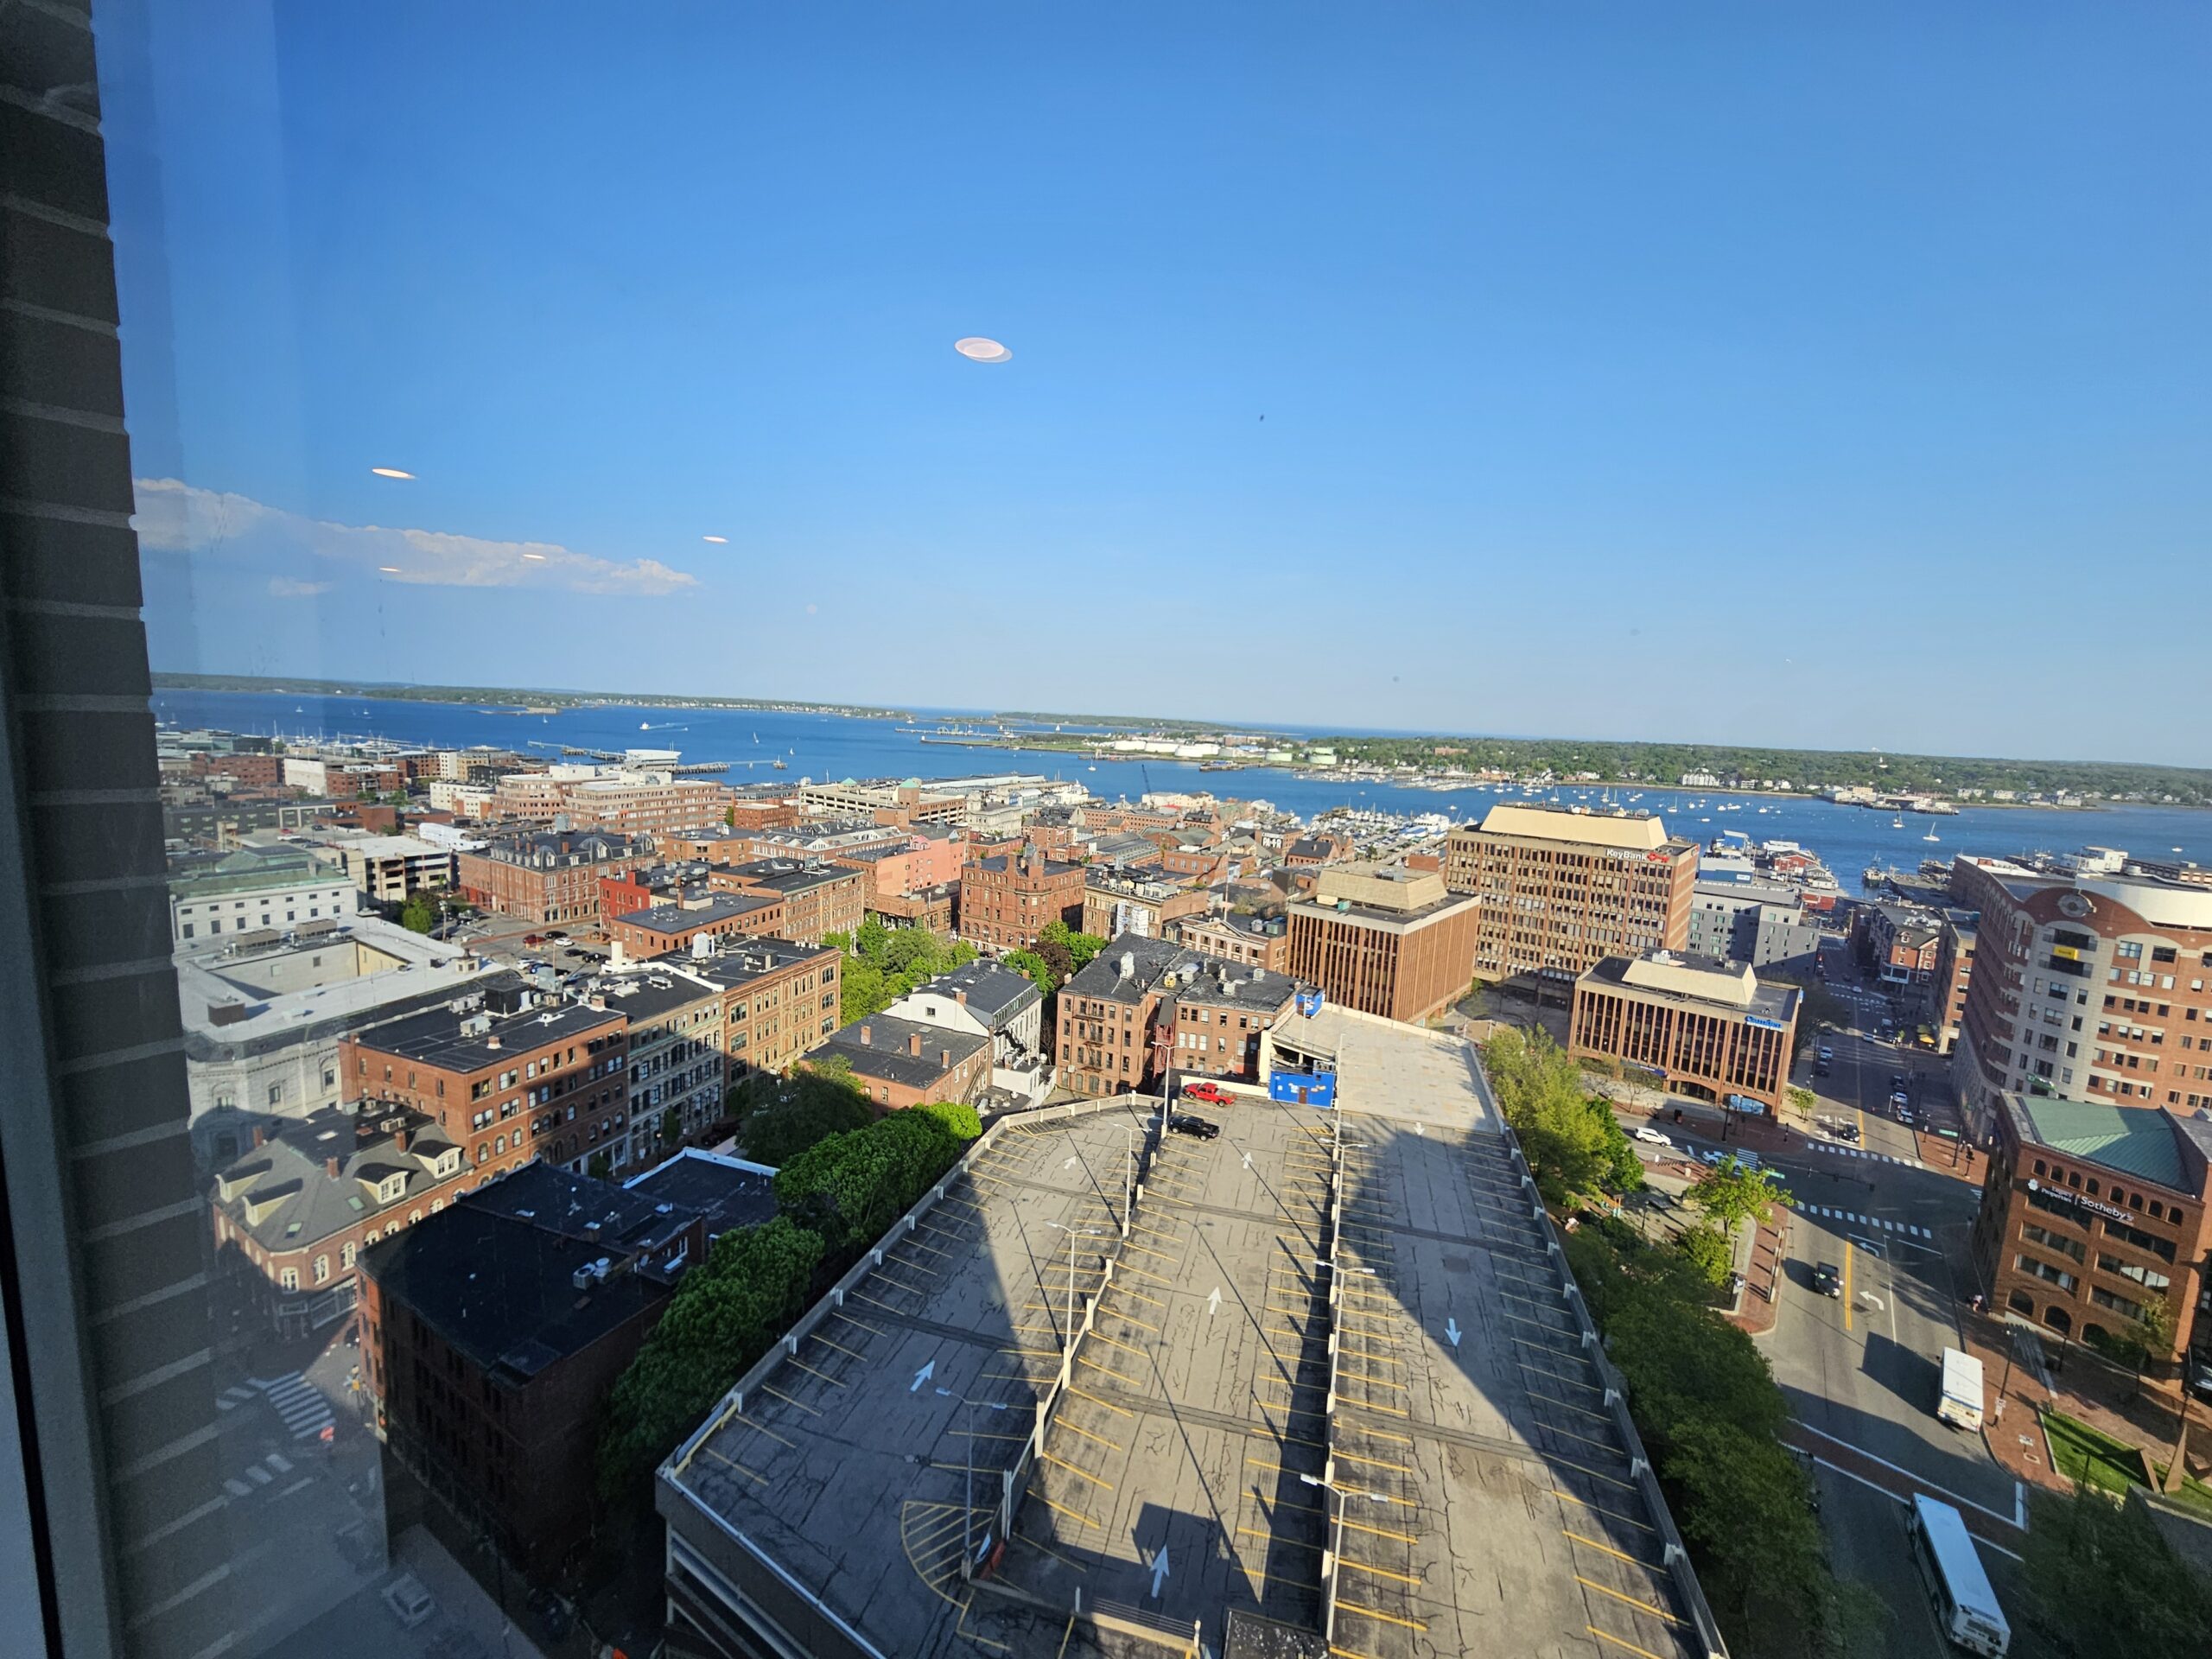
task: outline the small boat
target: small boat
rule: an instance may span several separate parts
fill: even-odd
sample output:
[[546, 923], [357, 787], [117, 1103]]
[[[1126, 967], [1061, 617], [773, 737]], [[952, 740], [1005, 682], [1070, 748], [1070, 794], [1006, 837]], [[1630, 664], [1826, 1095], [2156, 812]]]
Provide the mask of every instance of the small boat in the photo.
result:
[[1901, 829], [1904, 828], [1901, 816], [1892, 817], [1892, 829]]
[[1922, 838], [1924, 842], [1936, 842], [1940, 841], [1940, 836], [1932, 830]]
[[649, 721], [641, 721], [639, 730], [643, 731], [648, 731], [652, 728]]
[[780, 758], [772, 761], [772, 768], [775, 770], [787, 770], [788, 768], [785, 761]]

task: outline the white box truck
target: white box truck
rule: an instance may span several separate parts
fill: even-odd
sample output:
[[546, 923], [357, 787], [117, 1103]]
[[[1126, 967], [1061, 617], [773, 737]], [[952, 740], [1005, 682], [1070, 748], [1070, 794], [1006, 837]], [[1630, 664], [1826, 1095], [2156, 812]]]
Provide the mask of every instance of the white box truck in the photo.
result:
[[1941, 1421], [1955, 1427], [1978, 1432], [1984, 1421], [1984, 1373], [1981, 1361], [1957, 1349], [1947, 1349], [1942, 1355], [1941, 1391], [1936, 1414]]

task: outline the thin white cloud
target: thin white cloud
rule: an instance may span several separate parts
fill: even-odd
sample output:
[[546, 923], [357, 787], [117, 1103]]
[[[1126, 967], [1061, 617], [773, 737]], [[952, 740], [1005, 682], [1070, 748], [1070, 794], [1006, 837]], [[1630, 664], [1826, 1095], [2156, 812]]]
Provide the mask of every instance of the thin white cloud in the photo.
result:
[[283, 577], [274, 577], [269, 582], [269, 592], [272, 596], [282, 599], [314, 597], [329, 592], [336, 584], [330, 581], [309, 582]]
[[[209, 491], [172, 479], [138, 479], [135, 521], [143, 547], [156, 552], [248, 557], [258, 555], [295, 560], [302, 553], [365, 575], [397, 567], [385, 579], [419, 584], [463, 587], [547, 587], [593, 594], [664, 595], [696, 586], [696, 577], [649, 557], [620, 562], [576, 552], [556, 543], [500, 541], [427, 530], [340, 524], [276, 508], [242, 495]], [[278, 577], [270, 590], [281, 598], [327, 590], [330, 583]]]

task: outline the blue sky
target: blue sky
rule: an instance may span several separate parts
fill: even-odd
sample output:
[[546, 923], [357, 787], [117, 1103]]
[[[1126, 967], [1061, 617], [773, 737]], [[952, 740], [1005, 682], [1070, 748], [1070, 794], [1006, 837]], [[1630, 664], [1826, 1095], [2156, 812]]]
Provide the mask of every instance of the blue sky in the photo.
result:
[[[619, 32], [602, 7], [327, 3], [263, 10], [122, 0], [101, 16], [127, 377], [157, 668], [1139, 712], [1363, 726], [2212, 762], [2203, 620], [2212, 597], [2212, 14], [2201, 7], [1344, 6], [645, 6]], [[950, 344], [978, 333], [1006, 342], [1011, 363], [970, 364]]]

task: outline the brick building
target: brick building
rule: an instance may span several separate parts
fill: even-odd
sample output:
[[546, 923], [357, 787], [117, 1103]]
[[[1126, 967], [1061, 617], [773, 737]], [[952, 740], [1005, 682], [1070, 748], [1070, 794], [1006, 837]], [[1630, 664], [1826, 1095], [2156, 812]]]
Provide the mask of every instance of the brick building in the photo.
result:
[[859, 926], [865, 914], [868, 878], [861, 871], [838, 864], [790, 859], [760, 859], [734, 865], [712, 867], [707, 875], [709, 890], [779, 897], [784, 906], [783, 921], [773, 930], [779, 937], [802, 943], [819, 944], [828, 932], [850, 933]]
[[1321, 988], [1332, 1001], [1391, 1019], [1417, 1023], [1466, 994], [1472, 973], [1480, 912], [1478, 899], [1449, 893], [1437, 874], [1370, 865], [1331, 865], [1319, 868], [1313, 897], [1293, 901], [1287, 912], [1287, 954], [1291, 975]]
[[210, 1199], [213, 1238], [219, 1258], [258, 1312], [286, 1338], [303, 1336], [345, 1316], [354, 1306], [358, 1253], [387, 1234], [434, 1215], [466, 1189], [518, 1161], [511, 1158], [478, 1169], [453, 1135], [429, 1113], [394, 1103], [366, 1103], [355, 1109], [333, 1108], [255, 1130], [255, 1145], [217, 1171]]
[[1132, 933], [1116, 938], [1060, 989], [1056, 1039], [1059, 1086], [1086, 1096], [1154, 1089], [1171, 1074], [1257, 1081], [1262, 1035], [1287, 1015], [1295, 997], [1296, 983], [1286, 976], [1204, 955], [1184, 945]]
[[655, 835], [705, 829], [724, 824], [732, 802], [727, 785], [658, 772], [625, 772], [617, 775], [595, 777], [569, 785], [563, 792], [563, 809], [576, 823], [629, 835]]
[[2170, 1334], [2154, 1369], [2169, 1371], [2172, 1361], [2194, 1349], [2201, 1363], [2212, 1363], [2212, 1321], [2202, 1318], [2208, 1252], [2212, 1252], [2212, 1118], [2207, 1113], [2033, 1097], [2006, 1091], [1995, 1097], [1993, 1143], [1970, 1244], [1976, 1276], [1992, 1311], [2019, 1316], [2061, 1336], [2105, 1348], [2140, 1336], [2143, 1309], [2158, 1304]]
[[1639, 956], [1658, 949], [1680, 953], [1685, 949], [1699, 853], [1694, 843], [1669, 836], [1658, 817], [1599, 815], [1542, 806], [1502, 804], [1491, 808], [1481, 823], [1454, 829], [1445, 843], [1444, 880], [1452, 892], [1477, 895], [1483, 900], [1472, 974], [1490, 982], [1531, 978], [1562, 989], [1605, 956]]
[[935, 1101], [972, 1102], [989, 1083], [993, 1051], [992, 1036], [941, 1024], [906, 1020], [879, 1013], [836, 1030], [803, 1057], [802, 1064], [842, 1058], [880, 1111], [898, 1110]]
[[975, 859], [962, 870], [959, 906], [961, 938], [995, 952], [1032, 945], [1046, 923], [1058, 918], [1077, 929], [1082, 924], [1085, 892], [1084, 867], [1051, 860], [1027, 848], [1020, 853]]
[[362, 1376], [387, 1453], [468, 1520], [481, 1525], [534, 1576], [550, 1580], [574, 1563], [594, 1531], [596, 1446], [607, 1395], [658, 1320], [683, 1271], [705, 1256], [708, 1236], [699, 1213], [535, 1163], [368, 1249], [360, 1262]]
[[959, 887], [954, 883], [919, 890], [901, 897], [887, 895], [869, 901], [868, 913], [874, 915], [886, 925], [894, 927], [919, 926], [941, 936], [950, 937], [957, 933]]
[[462, 1148], [464, 1161], [480, 1174], [496, 1173], [538, 1155], [582, 1173], [593, 1154], [604, 1152], [617, 1167], [629, 1161], [626, 1015], [604, 1007], [543, 998], [515, 975], [501, 975], [452, 1003], [352, 1033], [340, 1041], [340, 1087], [349, 1104], [402, 1105], [427, 1114]]
[[2212, 1106], [2212, 888], [2146, 871], [2116, 854], [2080, 869], [2032, 870], [1993, 861], [1957, 860], [1951, 876], [1954, 898], [1979, 912], [1974, 970], [1967, 985], [1952, 1067], [1952, 1083], [1977, 1139], [1993, 1135], [1996, 1103], [2007, 1092], [2189, 1111]]
[[1185, 917], [1177, 924], [1179, 942], [1203, 954], [1276, 972], [1287, 972], [1289, 953], [1287, 915], [1243, 915], [1233, 912], [1219, 916]]
[[1777, 1115], [1787, 1090], [1796, 1027], [1803, 993], [1793, 985], [1761, 982], [1748, 968], [1658, 954], [1638, 958], [1609, 957], [1582, 974], [1575, 986], [1569, 1039], [1570, 1053], [1609, 1058], [1658, 1075], [1667, 1089], [1740, 1107], [1752, 1102]]
[[1081, 931], [1108, 940], [1124, 933], [1158, 938], [1173, 937], [1176, 925], [1187, 918], [1204, 917], [1211, 904], [1211, 895], [1202, 888], [1189, 887], [1152, 873], [1092, 865], [1085, 868]]
[[456, 854], [456, 877], [462, 898], [479, 908], [543, 925], [595, 925], [600, 919], [600, 878], [651, 860], [651, 847], [645, 839], [592, 830], [565, 830], [506, 836], [490, 840], [483, 848]]
[[841, 956], [832, 949], [799, 944], [777, 938], [751, 938], [724, 942], [715, 956], [687, 963], [689, 970], [721, 988], [723, 1001], [721, 1024], [726, 1062], [726, 1084], [734, 1084], [755, 1071], [782, 1073], [838, 1026]]
[[673, 957], [633, 965], [600, 976], [597, 993], [628, 1022], [627, 1083], [635, 1156], [642, 1157], [709, 1128], [726, 1116], [727, 1065], [723, 1025], [727, 993], [721, 985], [692, 970], [688, 963]]
[[1917, 906], [1884, 901], [1859, 906], [1852, 913], [1850, 938], [1852, 947], [1862, 964], [1873, 968], [1883, 983], [1901, 987], [1927, 987], [1935, 977], [1942, 934], [1942, 920], [1934, 912]]
[[715, 893], [699, 899], [661, 903], [606, 919], [605, 928], [608, 942], [632, 957], [646, 958], [692, 950], [697, 939], [718, 940], [733, 937], [782, 936], [785, 909], [781, 895], [755, 891]]
[[1963, 1021], [1979, 933], [1979, 913], [1953, 906], [1943, 912], [1935, 967], [1929, 990], [1929, 1023], [1936, 1052], [1946, 1055], [1952, 1052]]
[[868, 880], [867, 906], [880, 909], [882, 898], [906, 897], [922, 890], [957, 883], [967, 856], [969, 843], [958, 836], [915, 835], [902, 843], [851, 849], [831, 855], [830, 861], [861, 871]]

